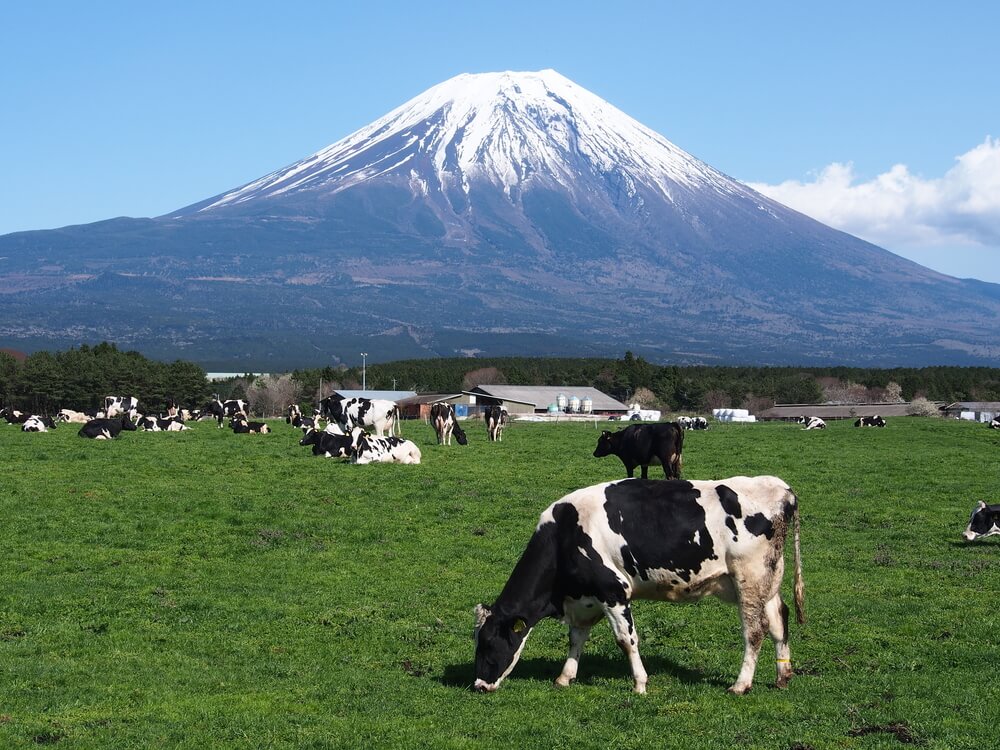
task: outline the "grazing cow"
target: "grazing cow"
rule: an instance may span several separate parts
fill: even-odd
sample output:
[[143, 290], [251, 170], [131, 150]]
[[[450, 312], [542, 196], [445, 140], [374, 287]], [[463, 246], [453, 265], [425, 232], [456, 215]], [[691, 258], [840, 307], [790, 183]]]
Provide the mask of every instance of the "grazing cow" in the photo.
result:
[[886, 427], [886, 421], [878, 415], [862, 417], [854, 421], [854, 427]]
[[641, 466], [641, 478], [646, 479], [649, 465], [662, 465], [666, 479], [676, 479], [680, 477], [682, 463], [683, 431], [676, 423], [633, 424], [615, 433], [603, 430], [593, 454], [596, 458], [615, 454], [623, 461], [629, 478], [633, 477], [636, 466]]
[[312, 451], [315, 456], [322, 455], [329, 458], [350, 458], [352, 451], [352, 438], [348, 435], [331, 433], [314, 429], [308, 429], [298, 444], [302, 446], [312, 445]]
[[8, 424], [14, 424], [23, 425], [32, 415], [28, 413], [16, 410], [11, 407], [6, 407], [0, 410], [0, 415], [6, 420]]
[[92, 417], [84, 413], [68, 409], [61, 409], [56, 415], [55, 420], [70, 423], [78, 423], [83, 424], [90, 420]]
[[56, 429], [56, 424], [53, 418], [47, 416], [31, 415], [27, 419], [22, 425], [22, 431], [27, 432], [46, 432], [50, 429]]
[[104, 414], [106, 418], [111, 418], [116, 417], [123, 413], [127, 413], [131, 419], [135, 419], [138, 407], [138, 398], [131, 396], [117, 396], [109, 395], [104, 398]]
[[235, 434], [266, 434], [270, 432], [269, 426], [263, 422], [249, 422], [241, 411], [231, 418], [229, 425]]
[[487, 425], [488, 437], [489, 441], [502, 441], [502, 433], [509, 420], [508, 412], [499, 405], [486, 407], [484, 414], [484, 419]]
[[1000, 429], [1000, 417], [994, 417], [989, 423], [989, 428], [994, 429]]
[[791, 525], [794, 539], [794, 600], [799, 623], [804, 621], [804, 590], [801, 571], [798, 500], [787, 484], [777, 477], [763, 476], [692, 482], [627, 479], [580, 489], [557, 501], [542, 513], [535, 532], [494, 605], [476, 607], [475, 690], [492, 693], [514, 668], [532, 628], [544, 617], [560, 618], [569, 625], [569, 655], [555, 684], [566, 687], [576, 678], [580, 656], [590, 630], [602, 617], [607, 618], [618, 644], [629, 659], [636, 693], [645, 693], [648, 677], [639, 655], [638, 638], [629, 603], [635, 598], [689, 602], [711, 594], [739, 605], [745, 648], [742, 666], [730, 692], [741, 695], [750, 690], [763, 638], [769, 633], [776, 646], [777, 687], [785, 687], [792, 675], [788, 637], [788, 610], [779, 593], [784, 571], [784, 544]]
[[89, 421], [79, 430], [78, 435], [82, 437], [96, 439], [112, 439], [117, 437], [121, 431], [136, 431], [136, 427], [126, 414], [113, 418], [97, 418]]
[[421, 460], [421, 453], [417, 445], [409, 440], [394, 436], [373, 436], [367, 433], [358, 426], [351, 431], [352, 449], [351, 462], [358, 464], [364, 464], [376, 462], [411, 464], [419, 464]]
[[467, 445], [467, 435], [458, 423], [454, 405], [445, 403], [436, 403], [431, 406], [430, 417], [437, 436], [438, 444], [450, 445], [453, 432], [458, 445]]
[[827, 426], [824, 420], [818, 417], [810, 416], [803, 416], [798, 419], [799, 424], [805, 424], [804, 430], [820, 429], [826, 429]]
[[339, 399], [331, 395], [320, 402], [320, 413], [329, 420], [337, 422], [346, 432], [356, 427], [366, 428], [371, 427], [377, 436], [398, 434], [399, 413], [397, 404], [392, 400], [360, 398]]
[[984, 502], [980, 501], [974, 509], [967, 527], [963, 534], [964, 539], [970, 542], [980, 537], [996, 535], [1000, 535], [1000, 504], [988, 505]]
[[231, 399], [224, 402], [217, 398], [207, 402], [198, 415], [197, 419], [202, 419], [213, 418], [217, 420], [217, 426], [222, 429], [225, 418], [233, 418], [239, 415], [247, 417], [249, 413], [247, 402], [241, 399]]

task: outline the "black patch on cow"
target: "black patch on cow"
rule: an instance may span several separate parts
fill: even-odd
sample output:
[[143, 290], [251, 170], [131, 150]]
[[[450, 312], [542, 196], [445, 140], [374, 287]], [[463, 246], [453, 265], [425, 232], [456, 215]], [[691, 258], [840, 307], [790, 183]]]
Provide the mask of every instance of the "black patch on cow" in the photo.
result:
[[980, 536], [986, 534], [992, 529], [994, 525], [1000, 526], [1000, 505], [987, 505], [985, 508], [981, 508], [974, 512], [970, 520], [969, 529], [976, 534]]
[[763, 535], [768, 539], [772, 539], [774, 532], [773, 522], [761, 513], [756, 513], [746, 518], [744, 524], [749, 532], [757, 536]]
[[706, 561], [716, 559], [712, 537], [707, 527], [705, 510], [697, 500], [701, 493], [688, 482], [680, 480], [663, 481], [634, 479], [616, 483], [606, 488], [604, 506], [610, 529], [625, 539], [627, 548], [622, 549], [623, 557], [641, 578], [648, 579], [650, 570], [665, 569], [673, 572], [687, 583]]
[[604, 562], [595, 549], [592, 538], [585, 532], [580, 524], [577, 508], [569, 503], [557, 503], [552, 509], [557, 530], [555, 538], [558, 551], [558, 567], [553, 594], [553, 603], [561, 609], [563, 598], [578, 599], [592, 596], [609, 605], [625, 605], [628, 601], [625, 585]]
[[729, 528], [733, 535], [734, 541], [738, 539], [738, 531], [736, 523], [732, 515], [726, 517], [725, 521], [725, 525]]
[[728, 487], [720, 484], [716, 488], [718, 496], [723, 509], [728, 516], [733, 516], [736, 518], [742, 518], [742, 512], [737, 493]]

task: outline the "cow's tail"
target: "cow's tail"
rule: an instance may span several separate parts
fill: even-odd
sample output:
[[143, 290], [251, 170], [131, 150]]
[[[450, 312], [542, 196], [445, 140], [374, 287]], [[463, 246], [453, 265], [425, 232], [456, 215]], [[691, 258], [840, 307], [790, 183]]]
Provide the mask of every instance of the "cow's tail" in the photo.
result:
[[401, 430], [399, 422], [400, 420], [400, 412], [398, 404], [394, 404], [391, 414], [392, 416], [392, 428], [390, 431], [390, 435], [401, 436]]
[[794, 575], [794, 600], [796, 612], [797, 622], [801, 624], [805, 623], [804, 600], [804, 583], [802, 574], [800, 540], [800, 523], [799, 504], [796, 498], [796, 501], [793, 512], [793, 527], [794, 561], [795, 568]]
[[675, 477], [679, 479], [681, 475], [683, 462], [683, 452], [684, 430], [677, 424], [676, 434], [677, 440], [677, 456], [675, 470]]

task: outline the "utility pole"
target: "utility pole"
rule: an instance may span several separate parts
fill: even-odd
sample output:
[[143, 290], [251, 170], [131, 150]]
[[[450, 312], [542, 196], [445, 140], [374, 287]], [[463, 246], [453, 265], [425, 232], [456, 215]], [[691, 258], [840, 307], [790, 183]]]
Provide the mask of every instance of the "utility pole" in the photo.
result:
[[366, 359], [368, 355], [366, 352], [362, 352], [361, 355], [363, 359], [363, 368], [362, 375], [363, 379], [362, 382], [362, 391], [366, 391]]

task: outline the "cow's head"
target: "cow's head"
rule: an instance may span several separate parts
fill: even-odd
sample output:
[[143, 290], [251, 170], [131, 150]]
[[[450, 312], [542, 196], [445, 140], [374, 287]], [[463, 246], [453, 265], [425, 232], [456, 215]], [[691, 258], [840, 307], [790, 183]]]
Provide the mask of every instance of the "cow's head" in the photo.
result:
[[614, 451], [616, 439], [614, 434], [604, 429], [599, 437], [594, 453], [594, 457], [602, 457], [611, 455]]
[[1000, 505], [989, 506], [984, 502], [980, 501], [974, 509], [967, 527], [963, 534], [965, 541], [972, 541], [983, 536], [988, 536], [1000, 534]]
[[128, 414], [122, 414], [120, 418], [121, 420], [122, 430], [127, 431], [136, 431], [137, 427], [135, 423], [129, 418]]
[[467, 435], [456, 422], [453, 427], [453, 434], [456, 440], [459, 445], [467, 445], [468, 441]]
[[474, 639], [476, 644], [475, 661], [475, 681], [473, 687], [478, 692], [494, 692], [513, 669], [519, 658], [532, 628], [527, 623], [524, 617], [517, 615], [494, 613], [488, 606], [480, 604], [474, 609], [475, 619]]
[[303, 438], [299, 442], [299, 446], [306, 446], [316, 444], [319, 440], [321, 433], [311, 427], [305, 430]]

